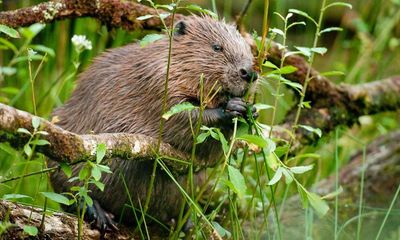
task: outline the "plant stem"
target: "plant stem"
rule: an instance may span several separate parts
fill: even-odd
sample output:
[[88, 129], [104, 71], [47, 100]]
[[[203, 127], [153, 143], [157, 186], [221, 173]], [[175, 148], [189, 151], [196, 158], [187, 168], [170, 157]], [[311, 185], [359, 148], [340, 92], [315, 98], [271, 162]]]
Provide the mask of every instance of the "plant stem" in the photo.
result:
[[[335, 160], [335, 188], [336, 192], [339, 186], [339, 158], [338, 153], [339, 149], [338, 148], [339, 135], [339, 131], [340, 130], [336, 129], [335, 134], [335, 156], [334, 154]], [[338, 238], [337, 232], [338, 230], [338, 201], [338, 194], [336, 194], [335, 199], [335, 206], [334, 231], [334, 240], [337, 240]]]
[[[366, 163], [366, 145], [364, 145], [362, 151], [362, 166], [361, 171], [360, 188], [359, 207], [358, 215], [361, 216], [362, 216], [363, 204], [364, 184], [365, 173]], [[357, 228], [357, 240], [361, 239], [360, 238], [362, 222], [362, 218], [361, 217], [358, 219]]]
[[394, 205], [399, 195], [400, 191], [400, 183], [393, 198], [389, 208], [387, 211], [387, 212], [381, 225], [377, 235], [375, 239], [376, 240], [378, 240], [379, 239], [382, 232], [384, 226]]
[[[291, 135], [292, 136], [289, 142], [288, 149], [288, 150], [285, 155], [284, 161], [286, 161], [288, 157], [290, 150], [290, 149], [293, 144], [295, 137], [295, 133], [298, 127], [297, 124], [298, 126], [299, 119], [307, 89], [309, 83], [311, 79], [310, 77], [313, 63], [314, 61], [315, 53], [311, 51], [311, 54], [309, 60], [309, 64], [306, 75], [301, 94], [300, 99], [296, 113], [294, 123], [292, 124]], [[317, 46], [320, 34], [319, 34], [325, 9], [326, 1], [327, 0], [323, 0], [317, 25], [316, 27], [316, 31], [314, 37], [313, 48], [316, 48]]]
[[[164, 92], [162, 110], [161, 116], [162, 116], [166, 111], [167, 107], [168, 90], [169, 76], [171, 62], [172, 48], [172, 47], [174, 28], [174, 19], [177, 7], [178, 3], [179, 4], [179, 0], [174, 7], [172, 12], [170, 28], [168, 32], [169, 41], [167, 65], [165, 82], [164, 87]], [[151, 195], [151, 194], [153, 190], [156, 172], [157, 167], [158, 163], [158, 159], [154, 162], [153, 167], [149, 186], [144, 207], [144, 214], [146, 214], [150, 203]], [[158, 141], [157, 146], [156, 152], [158, 155], [160, 148], [160, 147], [162, 140], [162, 136], [165, 120], [161, 117], [159, 131]]]
[[31, 86], [32, 95], [32, 99], [33, 109], [34, 115], [37, 115], [36, 103], [35, 99], [34, 82], [33, 76], [32, 75], [32, 71], [31, 62], [32, 61], [28, 60], [29, 75]]
[[[270, 127], [269, 138], [271, 138], [275, 121], [276, 113], [277, 109], [278, 101], [280, 97], [280, 92], [281, 82], [280, 78], [282, 75], [283, 74], [279, 73], [279, 79], [278, 81], [276, 90], [275, 95], [273, 111], [271, 121]], [[287, 23], [288, 19], [285, 19], [284, 24], [284, 33], [283, 38], [282, 45], [286, 50], [286, 44], [287, 36], [286, 38], [288, 28], [287, 27]], [[286, 56], [285, 58], [284, 50], [281, 57], [280, 68], [281, 69], [282, 69], [285, 61]]]
[[265, 47], [265, 43], [268, 31], [268, 18], [269, 4], [269, 0], [264, 0], [264, 6], [263, 25], [263, 32], [262, 37], [260, 50], [257, 58], [259, 67], [261, 68], [266, 54]]

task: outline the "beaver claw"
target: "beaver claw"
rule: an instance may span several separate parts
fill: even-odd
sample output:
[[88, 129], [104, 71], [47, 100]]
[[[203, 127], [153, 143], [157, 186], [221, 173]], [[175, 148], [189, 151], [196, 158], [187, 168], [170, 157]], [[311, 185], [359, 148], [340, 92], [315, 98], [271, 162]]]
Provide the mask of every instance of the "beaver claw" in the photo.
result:
[[105, 211], [96, 200], [93, 200], [93, 206], [87, 206], [85, 217], [85, 220], [91, 224], [91, 226], [95, 228], [100, 230], [102, 236], [104, 236], [105, 232], [107, 231], [118, 230], [117, 223], [113, 220], [114, 216], [112, 214]]
[[[247, 119], [248, 119], [247, 112], [248, 107], [250, 107], [250, 104], [244, 101], [243, 99], [239, 98], [233, 98], [229, 100], [226, 107], [225, 112], [229, 118], [239, 117], [243, 117]], [[258, 117], [258, 114], [255, 107], [253, 106], [251, 106], [252, 117], [255, 119]]]

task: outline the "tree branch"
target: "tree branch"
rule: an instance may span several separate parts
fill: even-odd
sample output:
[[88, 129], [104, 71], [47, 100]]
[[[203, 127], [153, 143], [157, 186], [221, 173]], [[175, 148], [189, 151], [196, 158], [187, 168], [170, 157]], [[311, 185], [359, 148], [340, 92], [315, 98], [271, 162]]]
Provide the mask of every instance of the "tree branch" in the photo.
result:
[[[41, 130], [45, 131], [49, 134], [42, 137], [50, 142], [50, 146], [37, 146], [37, 151], [56, 161], [72, 163], [88, 160], [96, 160], [95, 152], [97, 145], [101, 143], [105, 144], [107, 148], [106, 158], [120, 157], [126, 160], [137, 161], [147, 161], [156, 159], [157, 156], [154, 150], [157, 146], [157, 140], [147, 136], [139, 134], [116, 133], [110, 134], [86, 135], [80, 135], [64, 130], [41, 118]], [[33, 133], [32, 120], [34, 116], [26, 112], [18, 110], [4, 104], [0, 104], [0, 142], [9, 142], [15, 147], [22, 147], [28, 142], [30, 135], [17, 132], [18, 128], [24, 128]], [[177, 159], [190, 159], [187, 155], [177, 150], [168, 144], [162, 143], [160, 150], [160, 156], [168, 156]], [[187, 171], [189, 164], [178, 162], [171, 160], [167, 160], [168, 165], [176, 172], [183, 173]]]
[[[157, 15], [155, 10], [142, 4], [137, 3], [133, 1], [105, 0], [59, 0], [57, 1], [50, 1], [38, 4], [34, 6], [11, 11], [5, 11], [0, 13], [0, 23], [14, 28], [19, 27], [28, 26], [34, 23], [51, 23], [55, 21], [69, 18], [73, 19], [79, 17], [90, 17], [98, 19], [105, 25], [112, 27], [121, 27], [128, 30], [142, 29], [156, 30], [160, 29], [162, 24], [159, 18], [154, 17], [143, 21], [137, 20], [138, 16], [149, 15]], [[184, 17], [183, 15], [177, 15], [177, 19]], [[166, 22], [168, 23], [170, 19], [167, 17]]]
[[[315, 90], [325, 91], [325, 95], [320, 97], [311, 109], [303, 109], [301, 115], [299, 122], [304, 125], [308, 125], [322, 130], [322, 133], [328, 133], [340, 125], [344, 125], [349, 127], [358, 122], [359, 117], [366, 115], [371, 115], [386, 111], [395, 111], [400, 109], [400, 75], [390, 78], [373, 82], [356, 85], [349, 85], [345, 84], [339, 85], [335, 85], [328, 81], [321, 78], [322, 84], [314, 84]], [[299, 129], [296, 133], [296, 138], [297, 142], [293, 145], [293, 150], [298, 149], [302, 147], [313, 143], [317, 141], [318, 137], [314, 134], [303, 129]], [[282, 127], [289, 128], [293, 122], [296, 113], [296, 109], [292, 109], [286, 116]], [[325, 84], [330, 84], [329, 88], [322, 90]], [[284, 132], [283, 138], [287, 139], [290, 137]]]
[[[24, 205], [2, 200], [0, 200], [0, 220], [5, 221], [5, 216], [9, 216], [10, 223], [12, 224], [2, 236], [2, 239], [27, 239], [27, 234], [23, 232], [23, 227], [27, 225], [37, 227], [39, 230], [42, 218], [43, 210], [39, 208]], [[38, 239], [51, 239], [55, 240], [60, 239], [76, 239], [78, 234], [77, 232], [78, 226], [76, 217], [60, 212], [51, 212], [51, 214], [46, 214], [45, 220], [43, 225], [43, 229], [39, 231]], [[105, 235], [105, 239], [131, 239], [131, 233], [127, 228], [121, 225], [119, 230], [114, 232], [110, 232]], [[84, 222], [83, 231], [83, 239], [100, 239], [100, 233], [98, 230], [92, 229], [90, 227], [86, 222]]]

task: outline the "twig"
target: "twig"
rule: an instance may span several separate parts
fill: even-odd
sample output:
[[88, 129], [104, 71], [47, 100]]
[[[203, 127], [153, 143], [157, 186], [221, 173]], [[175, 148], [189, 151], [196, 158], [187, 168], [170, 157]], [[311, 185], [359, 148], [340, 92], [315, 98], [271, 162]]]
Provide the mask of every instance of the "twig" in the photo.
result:
[[236, 25], [240, 28], [242, 26], [243, 20], [252, 2], [252, 0], [248, 0], [246, 4], [244, 6], [241, 12], [237, 15], [236, 20]]

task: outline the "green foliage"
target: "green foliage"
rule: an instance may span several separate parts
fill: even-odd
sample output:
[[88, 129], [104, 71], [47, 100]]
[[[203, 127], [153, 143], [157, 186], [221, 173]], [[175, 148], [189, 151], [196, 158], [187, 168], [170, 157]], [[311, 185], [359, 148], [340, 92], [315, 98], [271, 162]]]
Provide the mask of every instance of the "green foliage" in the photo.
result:
[[189, 112], [199, 107], [196, 107], [192, 104], [188, 102], [185, 102], [183, 103], [172, 106], [170, 110], [162, 115], [162, 117], [166, 120], [167, 120], [174, 115], [180, 113], [180, 112], [189, 111]]
[[140, 46], [143, 47], [144, 47], [154, 42], [163, 38], [164, 38], [164, 35], [160, 34], [149, 34], [145, 36], [140, 42]]
[[61, 194], [56, 193], [52, 192], [41, 192], [42, 195], [51, 200], [61, 204], [67, 205], [71, 205], [72, 203], [68, 198]]
[[38, 233], [38, 229], [34, 226], [30, 226], [27, 225], [23, 226], [23, 231], [29, 235], [30, 236], [36, 236]]

